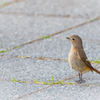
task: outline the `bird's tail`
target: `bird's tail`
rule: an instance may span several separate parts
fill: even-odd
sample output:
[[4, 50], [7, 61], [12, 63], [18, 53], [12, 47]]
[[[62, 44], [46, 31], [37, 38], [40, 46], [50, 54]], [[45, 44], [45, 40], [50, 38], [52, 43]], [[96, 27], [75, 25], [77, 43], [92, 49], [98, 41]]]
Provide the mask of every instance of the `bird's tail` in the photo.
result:
[[98, 69], [93, 68], [92, 70], [99, 74], [100, 74], [100, 71], [96, 70]]

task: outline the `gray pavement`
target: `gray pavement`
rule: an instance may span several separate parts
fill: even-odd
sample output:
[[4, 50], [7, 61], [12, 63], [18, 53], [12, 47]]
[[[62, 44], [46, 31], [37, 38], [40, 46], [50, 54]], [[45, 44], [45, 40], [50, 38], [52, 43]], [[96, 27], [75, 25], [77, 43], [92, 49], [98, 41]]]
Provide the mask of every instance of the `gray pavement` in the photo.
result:
[[[83, 41], [84, 49], [90, 61], [91, 59], [95, 60], [100, 59], [100, 19], [100, 1], [98, 0], [76, 0], [78, 1], [72, 0], [0, 0], [0, 49], [3, 53], [0, 54], [0, 100], [100, 100], [100, 76], [96, 73], [89, 72], [83, 75], [83, 77], [86, 82], [80, 85], [74, 82], [79, 78], [75, 77], [78, 73], [73, 70], [70, 67], [67, 60], [69, 51], [72, 44], [64, 37], [69, 36], [76, 34], [81, 36]], [[48, 81], [52, 82], [52, 76], [54, 77], [55, 82], [61, 81], [67, 77], [69, 79], [65, 81], [65, 85], [57, 84], [53, 85], [37, 84], [34, 82], [34, 78], [40, 82], [48, 82]], [[100, 71], [100, 64], [91, 64]], [[42, 36], [50, 36], [50, 38], [42, 39]], [[13, 82], [13, 77], [19, 81], [17, 82]], [[3, 52], [4, 49], [7, 52]]]

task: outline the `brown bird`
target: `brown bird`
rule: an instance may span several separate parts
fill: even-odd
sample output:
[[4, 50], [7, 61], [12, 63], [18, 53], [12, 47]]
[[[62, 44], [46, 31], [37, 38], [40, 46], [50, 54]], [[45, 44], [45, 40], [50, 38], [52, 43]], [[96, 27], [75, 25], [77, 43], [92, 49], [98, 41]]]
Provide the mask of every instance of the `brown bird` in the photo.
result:
[[84, 51], [82, 43], [82, 39], [77, 35], [73, 35], [70, 37], [65, 37], [71, 41], [72, 45], [70, 52], [68, 57], [70, 66], [75, 70], [79, 72], [79, 80], [75, 82], [81, 83], [85, 81], [83, 80], [82, 79], [82, 72], [86, 72], [91, 71], [93, 72], [94, 71], [99, 74], [100, 74], [100, 71], [96, 70], [98, 69], [93, 68], [88, 59]]

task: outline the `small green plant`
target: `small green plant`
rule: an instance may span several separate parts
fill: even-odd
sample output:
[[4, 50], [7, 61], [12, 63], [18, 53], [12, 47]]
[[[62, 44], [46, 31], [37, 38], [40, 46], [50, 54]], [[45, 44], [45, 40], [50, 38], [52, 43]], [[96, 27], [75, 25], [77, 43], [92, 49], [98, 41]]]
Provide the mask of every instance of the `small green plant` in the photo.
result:
[[97, 18], [95, 19], [94, 20], [94, 21], [98, 21], [100, 19]]
[[54, 76], [52, 74], [52, 79], [53, 83], [55, 83], [54, 80]]
[[65, 60], [68, 61], [68, 59]]
[[30, 82], [22, 81], [18, 80], [20, 79], [16, 80], [12, 75], [13, 82], [17, 82], [24, 83], [28, 83]]
[[38, 59], [42, 59], [42, 57], [38, 57]]
[[90, 21], [86, 22], [88, 23], [92, 22]]
[[92, 63], [92, 61], [88, 61], [91, 63]]
[[57, 83], [60, 84], [64, 85], [64, 80], [60, 81]]
[[92, 59], [91, 63], [92, 62], [96, 63], [100, 63], [99, 59], [96, 60], [96, 61]]
[[22, 81], [20, 82], [25, 83], [25, 81]]
[[99, 58], [98, 60], [97, 58], [96, 63], [100, 63]]
[[51, 37], [49, 36], [43, 36], [40, 38], [45, 39], [49, 39]]
[[9, 49], [12, 50], [12, 48]]
[[92, 86], [89, 84], [84, 84], [87, 86]]
[[13, 82], [19, 82], [19, 80], [16, 80], [12, 75]]
[[68, 84], [72, 85], [74, 83], [71, 82]]
[[17, 48], [20, 48], [20, 46], [17, 46]]
[[37, 85], [38, 83], [38, 82], [35, 78], [34, 80]]
[[50, 80], [48, 80], [48, 85], [51, 85]]
[[20, 58], [24, 58], [22, 56], [18, 56]]
[[1, 53], [7, 52], [7, 50], [1, 50]]
[[40, 82], [35, 79], [34, 80], [36, 84], [40, 84], [51, 85], [59, 84], [64, 85], [64, 80], [56, 82], [54, 80], [54, 76], [52, 76], [52, 81], [51, 83], [49, 79], [47, 83], [45, 82]]
[[3, 5], [7, 5], [8, 3], [9, 2], [4, 2]]

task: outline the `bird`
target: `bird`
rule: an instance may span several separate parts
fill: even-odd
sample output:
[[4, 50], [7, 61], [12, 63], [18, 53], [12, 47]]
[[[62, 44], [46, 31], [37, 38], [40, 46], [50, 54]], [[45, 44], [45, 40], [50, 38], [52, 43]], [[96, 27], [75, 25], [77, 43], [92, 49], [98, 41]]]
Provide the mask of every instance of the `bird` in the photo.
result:
[[80, 37], [77, 35], [73, 35], [69, 37], [65, 37], [70, 40], [72, 45], [69, 53], [68, 58], [69, 64], [72, 68], [73, 69], [77, 71], [78, 71], [79, 75], [79, 80], [75, 82], [82, 84], [80, 83], [84, 83], [86, 81], [82, 79], [82, 74], [83, 72], [87, 72], [91, 71], [91, 72], [95, 71], [96, 73], [100, 74], [100, 71], [96, 70], [98, 69], [93, 68], [87, 57], [83, 47], [83, 45], [81, 37]]

